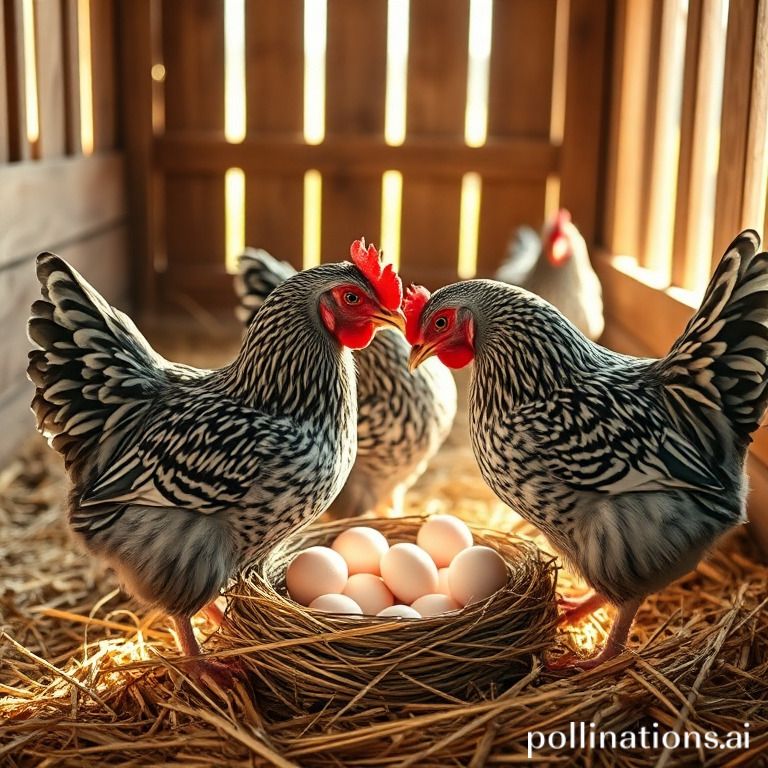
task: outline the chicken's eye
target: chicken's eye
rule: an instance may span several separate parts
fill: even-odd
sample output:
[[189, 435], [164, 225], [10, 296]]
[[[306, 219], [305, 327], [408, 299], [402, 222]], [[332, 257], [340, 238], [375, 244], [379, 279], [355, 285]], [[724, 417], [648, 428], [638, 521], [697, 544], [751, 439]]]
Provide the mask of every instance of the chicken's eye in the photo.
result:
[[448, 319], [443, 316], [437, 318], [434, 323], [436, 330], [441, 331], [446, 329], [448, 325]]
[[359, 295], [353, 292], [349, 291], [344, 294], [344, 300], [347, 304], [351, 305], [355, 305], [359, 303], [360, 299]]

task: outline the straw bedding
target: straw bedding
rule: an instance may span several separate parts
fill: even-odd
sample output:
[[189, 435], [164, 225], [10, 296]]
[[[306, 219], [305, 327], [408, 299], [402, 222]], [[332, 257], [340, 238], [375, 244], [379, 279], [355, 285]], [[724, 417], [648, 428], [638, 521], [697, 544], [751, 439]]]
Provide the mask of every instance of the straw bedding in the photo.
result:
[[[0, 475], [0, 766], [148, 765], [478, 766], [526, 762], [527, 732], [567, 730], [571, 722], [593, 722], [602, 731], [631, 729], [651, 721], [678, 731], [734, 731], [749, 721], [750, 749], [713, 751], [681, 750], [541, 750], [537, 759], [545, 764], [641, 766], [662, 765], [768, 766], [768, 570], [760, 563], [744, 530], [727, 541], [696, 571], [645, 602], [632, 633], [631, 650], [594, 671], [572, 675], [545, 671], [540, 646], [551, 630], [549, 611], [541, 612], [532, 661], [492, 685], [464, 686], [467, 659], [445, 654], [445, 675], [420, 678], [446, 682], [453, 669], [461, 683], [455, 690], [429, 691], [419, 683], [417, 663], [384, 686], [380, 667], [350, 669], [347, 694], [320, 704], [329, 683], [305, 679], [312, 667], [342, 676], [338, 665], [342, 649], [392, 642], [380, 628], [378, 640], [367, 640], [363, 624], [347, 629], [342, 643], [329, 643], [330, 619], [312, 619], [317, 625], [291, 617], [305, 635], [298, 647], [283, 639], [276, 621], [284, 608], [273, 602], [270, 620], [240, 662], [254, 674], [251, 681], [219, 695], [195, 685], [184, 672], [165, 616], [140, 609], [116, 590], [112, 579], [74, 549], [61, 522], [65, 487], [58, 460], [37, 440]], [[529, 538], [533, 533], [492, 497], [479, 479], [466, 442], [466, 426], [461, 419], [453, 437], [406, 504], [408, 514], [455, 513], [476, 525], [479, 538], [496, 529]], [[237, 628], [253, 630], [261, 600], [253, 572], [235, 586], [230, 628], [221, 634], [201, 619], [197, 623], [209, 652], [229, 656], [248, 644]], [[579, 628], [558, 633], [554, 649], [590, 649], [604, 638], [609, 616], [602, 610]], [[290, 690], [286, 677], [292, 658], [307, 694], [303, 708], [300, 689]], [[557, 589], [571, 594], [583, 588], [560, 571]], [[406, 658], [420, 647], [411, 635], [392, 658]], [[543, 567], [542, 601], [548, 606], [546, 558], [531, 561]], [[493, 656], [503, 644], [489, 632], [486, 657]], [[430, 633], [429, 621], [422, 626], [427, 648], [441, 632]], [[371, 678], [370, 696], [353, 697]], [[332, 684], [343, 691], [343, 679]]]

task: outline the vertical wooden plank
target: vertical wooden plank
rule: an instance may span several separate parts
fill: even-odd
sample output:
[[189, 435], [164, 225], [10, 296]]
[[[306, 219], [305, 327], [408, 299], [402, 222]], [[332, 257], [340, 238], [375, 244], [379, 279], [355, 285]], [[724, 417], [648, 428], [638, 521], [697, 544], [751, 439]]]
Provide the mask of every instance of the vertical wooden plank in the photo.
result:
[[[463, 137], [466, 99], [468, 44], [469, 3], [465, 0], [420, 0], [410, 4], [410, 38], [409, 45], [406, 143], [415, 136], [442, 136]], [[457, 274], [461, 189], [461, 179], [429, 179], [410, 174], [404, 168], [402, 214], [401, 267], [404, 273], [433, 286], [454, 280]]]
[[488, 115], [488, 137], [499, 136], [549, 137], [553, 73], [557, 0], [518, 0], [514, 2], [497, 2], [494, 6], [493, 30], [490, 71]]
[[[162, 42], [165, 70], [165, 127], [167, 133], [204, 132], [211, 138], [224, 139], [224, 3], [219, 0], [162, 0]], [[205, 275], [223, 274], [225, 268], [224, 173], [217, 175], [203, 174], [167, 176], [164, 183], [165, 219], [164, 229], [167, 271], [162, 280], [166, 296], [176, 295], [176, 285], [194, 265], [198, 278], [196, 299], [204, 295]]]
[[570, 0], [570, 10], [565, 119], [561, 158], [561, 202], [571, 211], [574, 220], [589, 244], [594, 242], [598, 213], [598, 189], [605, 99], [604, 88], [606, 53], [608, 41], [607, 31], [608, 7], [606, 0]]
[[8, 77], [8, 66], [6, 53], [5, 32], [5, 10], [2, 4], [0, 4], [0, 162], [6, 162], [9, 158], [9, 123], [10, 115], [8, 101], [7, 83]]
[[166, 130], [170, 133], [177, 131], [205, 131], [224, 139], [224, 3], [219, 0], [164, 0], [162, 6], [162, 45], [166, 72], [165, 91]]
[[416, 282], [433, 289], [457, 280], [457, 274], [461, 187], [459, 180], [411, 178], [404, 177], [402, 220], [401, 263], [400, 271], [405, 282]]
[[759, 227], [766, 209], [768, 177], [768, 0], [759, 0], [754, 43], [754, 58], [750, 105], [749, 127], [747, 141], [744, 200], [741, 219], [743, 227]]
[[[370, 0], [363, 4], [357, 0], [329, 0], [328, 7], [326, 74], [326, 133], [328, 137], [351, 135], [374, 135], [384, 142], [384, 116], [385, 104], [387, 4], [384, 0]], [[369, 242], [376, 241], [380, 229], [381, 177], [377, 175], [357, 176], [344, 173], [323, 176], [322, 213], [322, 257], [324, 261], [336, 261], [347, 258], [350, 243], [363, 234]]]
[[32, 149], [27, 139], [26, 124], [26, 96], [25, 92], [26, 76], [24, 60], [24, 29], [22, 9], [22, 0], [5, 0], [5, 32], [7, 75], [9, 153], [9, 160], [28, 160], [32, 155]]
[[[514, 136], [549, 139], [552, 119], [552, 104], [555, 51], [557, 0], [519, 0], [515, 2], [494, 3], [494, 11], [489, 90], [488, 138]], [[524, 224], [538, 229], [545, 215], [546, 185], [543, 179], [532, 181], [483, 180], [478, 240], [477, 271], [478, 276], [491, 276], [504, 258], [507, 244], [517, 227]]]
[[157, 217], [156, 192], [157, 182], [151, 167], [153, 134], [152, 127], [152, 82], [151, 78], [152, 56], [152, 17], [150, 3], [120, 3], [118, 9], [120, 44], [120, 85], [122, 97], [121, 132], [126, 160], [125, 166], [129, 222], [128, 232], [130, 239], [132, 296], [142, 315], [154, 313], [157, 301], [156, 289], [155, 252]]
[[246, 3], [246, 87], [247, 135], [278, 133], [301, 136], [303, 120], [303, 0], [262, 0]]
[[663, 8], [663, 0], [650, 0], [650, 26], [647, 81], [644, 85], [646, 90], [645, 100], [646, 110], [644, 124], [641, 129], [645, 138], [645, 148], [642, 167], [639, 219], [641, 225], [637, 256], [642, 266], [651, 267], [648, 251], [649, 244], [648, 237], [649, 231], [647, 226], [650, 216], [652, 193], [653, 159], [657, 150], [657, 140], [655, 128], [659, 98], [659, 87], [661, 75], [661, 47]]
[[[303, 0], [262, 0], [258, 3], [251, 2], [246, 5], [246, 84], [247, 136], [252, 137], [274, 134], [296, 138], [302, 136], [303, 114]], [[280, 259], [288, 261], [299, 270], [302, 264], [303, 179], [301, 175], [272, 176], [248, 174], [246, 178], [246, 243], [267, 250]]]
[[225, 271], [225, 195], [224, 174], [200, 174], [168, 175], [163, 179], [164, 193], [164, 239], [167, 275], [163, 283], [172, 286], [175, 274], [185, 272], [192, 263], [199, 268], [206, 264], [212, 274]]
[[687, 218], [690, 199], [690, 180], [692, 164], [692, 142], [694, 127], [697, 94], [698, 66], [701, 32], [701, 2], [689, 3], [685, 58], [682, 105], [681, 110], [677, 191], [676, 200], [671, 281], [673, 285], [684, 286], [686, 273], [685, 256], [687, 249]]
[[410, 3], [410, 35], [408, 68], [407, 131], [409, 135], [463, 135], [465, 114], [467, 74], [469, 5], [467, 0], [419, 0]]
[[[648, 141], [645, 130], [648, 108], [647, 102], [648, 94], [647, 84], [650, 70], [651, 37], [654, 5], [646, 0], [624, 0], [617, 7], [615, 34], [613, 96], [615, 108], [610, 135], [612, 166], [605, 197], [607, 226], [609, 238], [607, 244], [612, 252], [640, 256], [641, 231], [642, 180]], [[568, 99], [566, 105], [566, 120], [575, 118], [573, 99]], [[585, 79], [570, 70], [571, 54], [569, 49], [569, 82]], [[589, 83], [593, 75], [588, 75], [585, 84]], [[579, 152], [577, 143], [573, 151]]]
[[290, 262], [296, 269], [301, 269], [302, 265], [303, 185], [303, 178], [299, 176], [246, 175], [246, 244], [265, 249], [279, 259]]
[[750, 111], [750, 95], [752, 86], [756, 14], [757, 8], [753, 0], [730, 0], [726, 53], [718, 171], [713, 240], [713, 266], [740, 228], [741, 224], [746, 158], [746, 150]]
[[46, 0], [35, 0], [35, 39], [40, 131], [39, 150], [40, 157], [52, 157], [65, 154], [66, 142], [64, 92], [63, 23], [60, 3], [56, 2], [51, 3]]
[[610, 88], [609, 109], [606, 116], [608, 121], [607, 146], [605, 173], [604, 213], [600, 232], [601, 240], [608, 252], [616, 254], [629, 252], [626, 236], [626, 221], [619, 199], [623, 191], [621, 174], [627, 174], [622, 167], [624, 159], [620, 150], [622, 135], [625, 128], [622, 117], [623, 98], [625, 94], [623, 87], [625, 68], [625, 46], [627, 34], [627, 10], [628, 0], [617, 0], [611, 27], [612, 47], [611, 45]]
[[656, 90], [652, 156], [649, 160], [650, 172], [648, 183], [646, 214], [641, 219], [646, 222], [642, 253], [641, 264], [659, 275], [664, 282], [669, 282], [671, 267], [671, 255], [674, 220], [674, 206], [677, 176], [678, 137], [682, 92], [687, 14], [678, 0], [664, 0], [661, 29], [658, 83]]
[[348, 259], [351, 241], [363, 236], [370, 242], [380, 245], [378, 241], [381, 222], [381, 177], [356, 177], [345, 174], [336, 174], [323, 176], [322, 207], [322, 258], [326, 263]]
[[106, 0], [90, 0], [92, 84], [93, 97], [94, 151], [112, 148], [116, 145], [116, 116], [117, 112], [115, 26], [115, 4]]
[[354, 0], [328, 0], [326, 75], [326, 135], [350, 133], [383, 136], [385, 99], [387, 4], [386, 0], [368, 0], [364, 3]]
[[544, 206], [546, 194], [546, 180], [542, 179], [534, 182], [511, 182], [487, 177], [483, 182], [481, 198], [481, 221], [479, 233], [477, 277], [492, 277], [498, 267], [505, 258], [507, 245], [519, 226], [526, 225], [538, 229], [544, 219]]
[[678, 210], [678, 215], [682, 215], [685, 229], [685, 248], [678, 250], [677, 257], [682, 256], [682, 263], [678, 269], [678, 277], [682, 278], [679, 284], [684, 288], [695, 290], [702, 289], [709, 276], [712, 257], [711, 233], [713, 210], [710, 206], [709, 193], [717, 191], [709, 185], [715, 182], [712, 176], [712, 157], [719, 130], [721, 114], [719, 110], [722, 91], [722, 72], [717, 69], [723, 62], [722, 57], [725, 47], [722, 26], [723, 0], [712, 0], [702, 6], [701, 24], [695, 104], [691, 141], [687, 204], [686, 208]]
[[80, 154], [82, 149], [81, 134], [80, 88], [79, 71], [78, 4], [77, 0], [63, 0], [62, 4], [63, 44], [63, 65], [66, 148], [67, 154]]

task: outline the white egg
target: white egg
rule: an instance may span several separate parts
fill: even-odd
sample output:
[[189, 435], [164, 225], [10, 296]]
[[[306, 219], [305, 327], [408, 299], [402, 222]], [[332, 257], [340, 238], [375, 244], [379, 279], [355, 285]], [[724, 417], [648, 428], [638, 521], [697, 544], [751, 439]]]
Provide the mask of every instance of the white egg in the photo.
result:
[[365, 573], [380, 575], [380, 561], [383, 554], [390, 548], [386, 538], [376, 529], [364, 526], [358, 526], [347, 529], [337, 536], [331, 547], [342, 556], [346, 562], [350, 574]]
[[438, 592], [447, 596], [451, 596], [448, 579], [449, 567], [438, 568]]
[[341, 555], [327, 547], [313, 546], [297, 554], [289, 565], [286, 574], [286, 586], [291, 597], [297, 602], [305, 606], [310, 604], [316, 597], [331, 593], [341, 593], [347, 581], [348, 575], [347, 565]]
[[431, 617], [441, 615], [453, 611], [458, 610], [462, 607], [454, 599], [447, 595], [437, 593], [424, 595], [412, 603], [411, 607], [423, 617]]
[[405, 618], [414, 619], [420, 619], [421, 615], [411, 607], [406, 605], [397, 604], [380, 611], [377, 615], [381, 617]]
[[451, 595], [461, 606], [486, 599], [503, 587], [507, 581], [508, 575], [506, 563], [500, 555], [492, 548], [485, 546], [474, 546], [460, 552], [454, 559], [449, 567], [448, 580]]
[[380, 563], [382, 577], [386, 585], [394, 595], [402, 601], [409, 604], [423, 595], [436, 592], [438, 583], [437, 569], [431, 558], [423, 549], [412, 543], [399, 543], [391, 547], [383, 556]]
[[342, 593], [354, 600], [360, 607], [365, 615], [375, 615], [394, 604], [394, 598], [392, 593], [387, 587], [379, 576], [367, 573], [358, 573], [350, 576]]
[[420, 527], [417, 537], [417, 543], [431, 556], [438, 568], [449, 566], [455, 556], [461, 551], [473, 545], [473, 536], [468, 526], [460, 519], [451, 515], [438, 514], [432, 516]]
[[342, 594], [325, 594], [315, 598], [310, 604], [308, 608], [328, 613], [354, 615], [362, 615], [363, 612], [359, 605], [351, 598]]

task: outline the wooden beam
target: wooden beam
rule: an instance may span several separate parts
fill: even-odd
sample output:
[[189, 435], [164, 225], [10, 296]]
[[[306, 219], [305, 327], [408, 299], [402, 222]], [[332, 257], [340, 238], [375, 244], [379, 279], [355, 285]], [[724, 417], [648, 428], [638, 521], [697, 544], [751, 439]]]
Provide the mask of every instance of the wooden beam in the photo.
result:
[[77, 0], [63, 0], [63, 28], [64, 40], [63, 47], [64, 69], [64, 97], [65, 111], [66, 145], [67, 154], [73, 155], [80, 154], [82, 149], [79, 65], [78, 6]]
[[153, 138], [154, 134], [152, 113], [153, 87], [151, 72], [153, 62], [152, 47], [152, 3], [118, 3], [117, 9], [118, 19], [119, 79], [122, 105], [120, 131], [122, 136], [125, 159], [125, 175], [129, 222], [130, 247], [132, 256], [130, 277], [132, 298], [140, 312], [152, 312], [155, 305], [157, 286], [155, 264], [158, 220], [157, 203], [157, 181], [152, 169]]
[[25, 91], [26, 79], [24, 56], [24, 28], [22, 6], [22, 0], [4, 0], [4, 26], [6, 53], [6, 76], [8, 110], [9, 160], [28, 160], [32, 155], [32, 148], [27, 138], [26, 123], [26, 95]]
[[593, 242], [597, 231], [600, 158], [604, 141], [605, 71], [609, 38], [608, 31], [609, 6], [605, 0], [570, 0], [565, 119], [560, 170], [561, 182], [560, 200], [570, 210], [575, 221], [588, 243]]
[[723, 99], [720, 132], [720, 145], [714, 223], [712, 269], [716, 266], [721, 254], [741, 227], [741, 218], [744, 190], [747, 136], [750, 116], [750, 106], [756, 13], [757, 9], [754, 0], [730, 0], [727, 36]]
[[315, 146], [285, 137], [247, 139], [239, 144], [229, 144], [222, 139], [211, 139], [201, 135], [177, 134], [160, 137], [155, 142], [157, 163], [166, 171], [180, 173], [222, 173], [231, 167], [240, 167], [247, 173], [296, 174], [311, 168], [333, 173], [379, 174], [388, 169], [397, 169], [430, 177], [454, 177], [468, 171], [476, 171], [485, 176], [513, 179], [539, 179], [545, 174], [558, 172], [560, 150], [545, 140], [514, 139], [490, 142], [483, 147], [473, 148], [456, 139], [410, 139], [402, 146], [387, 146], [374, 139], [358, 136], [337, 137]]
[[677, 184], [675, 208], [671, 279], [672, 285], [685, 286], [688, 272], [687, 260], [688, 246], [688, 212], [690, 203], [693, 154], [693, 139], [697, 106], [699, 66], [699, 53], [701, 40], [702, 14], [702, 2], [689, 3], [684, 60], [683, 89], [681, 110]]
[[40, 128], [39, 153], [40, 158], [58, 157], [65, 154], [66, 141], [64, 87], [63, 22], [61, 4], [36, 0], [34, 6], [36, 65]]
[[747, 139], [743, 205], [741, 220], [742, 226], [759, 228], [765, 215], [768, 196], [768, 0], [759, 0], [755, 31], [753, 73], [751, 89], [748, 135]]
[[45, 249], [54, 249], [89, 232], [97, 230], [122, 220], [125, 214], [123, 179], [123, 160], [116, 152], [86, 158], [66, 158], [51, 160], [44, 163], [35, 162], [12, 164], [0, 168], [0, 210], [2, 214], [0, 229], [0, 266]]

